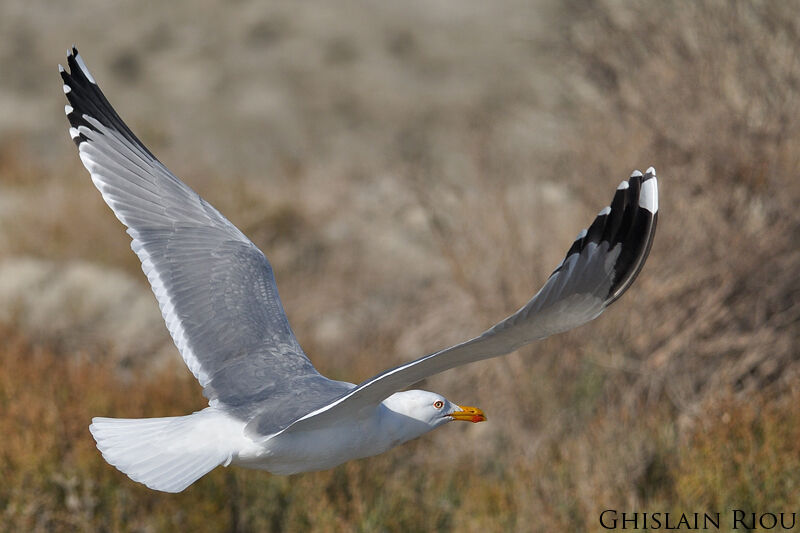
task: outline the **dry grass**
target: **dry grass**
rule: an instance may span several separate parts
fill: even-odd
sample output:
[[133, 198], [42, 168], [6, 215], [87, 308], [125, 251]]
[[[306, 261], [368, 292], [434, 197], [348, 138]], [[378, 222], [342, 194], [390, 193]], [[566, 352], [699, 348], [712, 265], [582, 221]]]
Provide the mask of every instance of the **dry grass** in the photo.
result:
[[[576, 165], [582, 175], [593, 160], [603, 164], [602, 154], [623, 143], [626, 151], [642, 154], [662, 169], [664, 216], [661, 222], [648, 289], [643, 294], [661, 315], [647, 335], [647, 360], [636, 364], [650, 382], [669, 389], [684, 410], [700, 395], [728, 388], [762, 390], [774, 381], [781, 381], [781, 390], [796, 379], [796, 369], [800, 282], [795, 274], [800, 266], [797, 248], [800, 223], [795, 207], [800, 197], [796, 171], [799, 160], [800, 125], [795, 87], [800, 83], [800, 60], [792, 43], [800, 28], [800, 20], [789, 6], [757, 6], [744, 2], [707, 2], [688, 5], [662, 3], [656, 8], [637, 6], [610, 10], [605, 4], [586, 4], [571, 33], [576, 81], [596, 92], [580, 109], [595, 126], [577, 147], [586, 156]], [[626, 40], [612, 40], [607, 36], [625, 34]]]
[[668, 510], [741, 508], [745, 509], [790, 508], [799, 495], [796, 480], [800, 415], [797, 390], [778, 402], [743, 400], [729, 395], [708, 406], [702, 423], [679, 437], [669, 414], [658, 408], [616, 410], [613, 416], [596, 416], [580, 430], [580, 437], [547, 442], [532, 459], [486, 453], [448, 461], [447, 450], [421, 451], [434, 443], [430, 436], [377, 458], [349, 463], [332, 471], [278, 478], [261, 472], [218, 469], [180, 495], [163, 495], [131, 482], [99, 459], [85, 423], [95, 413], [122, 416], [174, 415], [202, 408], [198, 385], [188, 376], [177, 377], [172, 371], [153, 377], [140, 375], [123, 382], [113, 367], [88, 355], [75, 359], [34, 347], [11, 332], [5, 332], [4, 369], [0, 383], [1, 428], [4, 438], [0, 447], [2, 522], [8, 531], [96, 530], [173, 530], [214, 531], [229, 528], [246, 531], [276, 531], [306, 529], [318, 531], [364, 530], [407, 531], [453, 530], [462, 531], [506, 531], [597, 530], [596, 516], [605, 508], [628, 508]]
[[[157, 368], [128, 341], [87, 332], [67, 342], [54, 330], [18, 311], [7, 320], [0, 372], [0, 514], [5, 530], [119, 530], [596, 531], [602, 509], [662, 511], [791, 510], [798, 500], [798, 340], [800, 336], [800, 205], [798, 100], [800, 18], [789, 3], [705, 2], [630, 3], [573, 1], [534, 8], [536, 17], [508, 19], [475, 3], [462, 3], [456, 18], [446, 6], [401, 10], [373, 6], [360, 12], [365, 21], [312, 3], [296, 12], [247, 4], [218, 29], [233, 43], [199, 46], [195, 34], [131, 22], [100, 56], [114, 74], [104, 86], [127, 117], [156, 152], [180, 162], [202, 148], [203, 156], [174, 169], [264, 248], [275, 266], [282, 297], [300, 340], [323, 374], [353, 381], [474, 334], [520, 305], [559, 260], [569, 242], [632, 167], [657, 166], [662, 194], [659, 229], [650, 260], [631, 291], [593, 324], [511, 355], [432, 378], [422, 385], [456, 400], [474, 402], [489, 412], [490, 422], [472, 427], [448, 427], [377, 458], [349, 463], [328, 472], [287, 477], [220, 468], [177, 497], [152, 493], [105, 465], [85, 429], [91, 416], [165, 416], [202, 408], [200, 390], [169, 349]], [[43, 301], [69, 308], [77, 325], [114, 308], [94, 297], [71, 301], [82, 289], [73, 272], [108, 268], [107, 284], [125, 286], [126, 302], [151, 298], [122, 232], [89, 184], [73, 153], [53, 166], [37, 157], [35, 137], [30, 142], [0, 143], [0, 268], [21, 256], [46, 260], [51, 284], [14, 292], [16, 278], [0, 285], [23, 311]], [[159, 348], [166, 339], [163, 327], [137, 317], [133, 330]], [[221, 67], [184, 100], [181, 88], [195, 84], [211, 63]], [[508, 10], [530, 15], [526, 7], [509, 1]], [[170, 7], [169, 16], [180, 21], [181, 7]], [[126, 45], [142, 37], [146, 51]]]

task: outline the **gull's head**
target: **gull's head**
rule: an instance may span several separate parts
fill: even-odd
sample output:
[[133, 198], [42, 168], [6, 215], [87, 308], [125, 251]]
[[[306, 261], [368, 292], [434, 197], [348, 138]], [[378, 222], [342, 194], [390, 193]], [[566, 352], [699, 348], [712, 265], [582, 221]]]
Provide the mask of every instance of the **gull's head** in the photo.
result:
[[453, 403], [441, 395], [436, 393], [419, 390], [411, 390], [394, 394], [382, 402], [386, 407], [397, 414], [410, 419], [409, 424], [420, 423], [430, 430], [444, 424], [455, 420], [466, 421], [475, 423], [485, 421], [486, 417], [482, 411], [476, 407], [462, 406]]

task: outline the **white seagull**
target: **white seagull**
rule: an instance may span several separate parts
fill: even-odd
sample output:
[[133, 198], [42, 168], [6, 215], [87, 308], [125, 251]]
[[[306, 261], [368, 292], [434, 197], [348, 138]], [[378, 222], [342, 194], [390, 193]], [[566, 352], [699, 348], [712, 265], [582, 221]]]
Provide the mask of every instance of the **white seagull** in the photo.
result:
[[595, 318], [631, 285], [644, 263], [652, 243], [657, 221], [658, 195], [655, 169], [634, 173], [617, 187], [611, 205], [602, 209], [588, 229], [581, 232], [544, 285], [523, 307], [475, 338], [380, 373], [359, 384], [329, 380], [318, 372], [300, 347], [284, 313], [270, 263], [260, 250], [233, 224], [171, 172], [136, 138], [109, 103], [74, 46], [67, 54], [68, 72], [60, 65], [70, 135], [96, 188], [132, 238], [131, 245], [153, 290], [172, 339], [209, 400], [209, 407], [186, 416], [144, 419], [93, 418], [89, 428], [105, 460], [136, 481], [160, 491], [179, 492], [217, 466], [237, 465], [282, 474], [328, 469], [350, 460], [377, 455], [454, 420], [478, 422], [486, 419], [481, 409], [456, 405], [438, 393], [404, 389], [432, 375], [468, 363], [506, 354], [528, 343], [574, 328]]

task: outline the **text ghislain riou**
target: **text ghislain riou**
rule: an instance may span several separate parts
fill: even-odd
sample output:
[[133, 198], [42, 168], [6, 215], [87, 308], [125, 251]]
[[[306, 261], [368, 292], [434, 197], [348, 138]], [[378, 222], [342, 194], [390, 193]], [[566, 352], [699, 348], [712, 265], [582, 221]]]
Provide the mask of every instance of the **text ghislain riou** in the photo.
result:
[[639, 529], [658, 530], [680, 530], [687, 531], [718, 530], [722, 527], [726, 529], [746, 531], [759, 530], [769, 530], [773, 531], [792, 530], [798, 522], [797, 517], [798, 512], [753, 512], [737, 509], [733, 509], [726, 513], [714, 512], [710, 513], [706, 512], [679, 513], [669, 512], [623, 512], [613, 509], [606, 509], [599, 515], [600, 526], [607, 530], [635, 530]]

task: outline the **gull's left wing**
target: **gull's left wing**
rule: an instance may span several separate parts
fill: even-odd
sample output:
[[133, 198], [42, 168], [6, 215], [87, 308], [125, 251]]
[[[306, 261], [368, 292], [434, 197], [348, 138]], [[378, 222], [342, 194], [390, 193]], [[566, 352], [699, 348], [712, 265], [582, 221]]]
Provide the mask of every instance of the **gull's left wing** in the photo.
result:
[[[434, 374], [465, 364], [506, 354], [526, 344], [576, 327], [593, 319], [625, 292], [639, 273], [648, 255], [656, 229], [658, 206], [656, 170], [650, 167], [643, 177], [640, 171], [633, 172], [629, 180], [620, 184], [610, 205], [601, 210], [590, 227], [580, 233], [568, 251], [565, 258], [534, 297], [518, 311], [475, 338], [384, 372], [362, 383], [333, 402], [297, 420], [283, 431], [299, 431], [325, 426], [338, 419], [343, 412], [353, 413], [365, 407], [375, 405], [392, 394]], [[258, 431], [257, 417], [248, 429]]]

